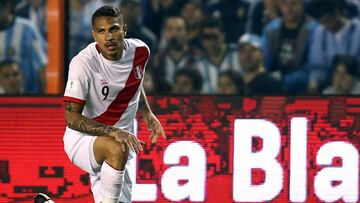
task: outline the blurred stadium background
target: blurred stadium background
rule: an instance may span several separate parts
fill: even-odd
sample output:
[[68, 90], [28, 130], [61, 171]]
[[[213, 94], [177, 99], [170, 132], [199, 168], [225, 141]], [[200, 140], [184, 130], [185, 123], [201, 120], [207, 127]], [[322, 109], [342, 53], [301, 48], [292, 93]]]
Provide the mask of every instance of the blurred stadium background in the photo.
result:
[[[32, 202], [32, 197], [39, 192], [49, 194], [57, 202], [93, 202], [87, 174], [71, 164], [63, 150], [62, 137], [65, 125], [61, 99], [67, 79], [68, 64], [75, 55], [92, 41], [91, 14], [102, 5], [113, 5], [121, 8], [129, 29], [126, 37], [139, 38], [147, 43], [151, 50], [151, 59], [148, 63], [144, 86], [149, 95], [151, 105], [166, 130], [169, 139], [154, 146], [146, 143], [145, 151], [133, 160], [134, 202], [251, 202], [235, 200], [239, 189], [234, 185], [236, 141], [235, 119], [264, 119], [275, 125], [280, 130], [279, 147], [276, 158], [283, 174], [280, 191], [259, 197], [258, 202], [290, 202], [290, 186], [297, 188], [305, 199], [295, 202], [357, 202], [359, 198], [360, 101], [359, 63], [360, 59], [360, 0], [0, 0], [0, 198], [0, 202]], [[295, 117], [307, 117], [306, 159], [304, 164], [307, 175], [301, 179], [307, 185], [292, 185], [291, 166], [291, 120]], [[330, 179], [329, 189], [347, 183], [341, 192], [321, 193], [315, 183], [317, 175], [329, 168], [340, 168], [346, 165], [348, 169], [342, 177]], [[346, 153], [326, 153], [332, 159], [332, 164], [319, 164], [318, 151], [326, 145], [337, 143], [344, 144]], [[264, 185], [267, 171], [257, 166], [250, 173], [252, 185]], [[251, 152], [262, 151], [265, 140], [254, 136], [250, 144]], [[139, 118], [137, 131], [140, 138], [146, 140], [149, 133]], [[171, 175], [172, 171], [181, 166], [190, 168], [191, 172], [184, 172], [186, 178]], [[204, 175], [203, 179], [195, 181], [190, 174]], [[173, 163], [165, 160], [165, 156], [179, 157]], [[176, 181], [174, 188], [161, 186]], [[176, 154], [177, 147], [183, 150]]]

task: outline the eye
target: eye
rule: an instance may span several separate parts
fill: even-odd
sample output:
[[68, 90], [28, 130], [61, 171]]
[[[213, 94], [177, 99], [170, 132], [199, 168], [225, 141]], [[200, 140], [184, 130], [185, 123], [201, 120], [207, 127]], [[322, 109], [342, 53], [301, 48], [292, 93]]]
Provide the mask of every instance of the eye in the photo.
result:
[[115, 27], [111, 29], [110, 32], [115, 33], [113, 32], [117, 32], [121, 29], [119, 27]]

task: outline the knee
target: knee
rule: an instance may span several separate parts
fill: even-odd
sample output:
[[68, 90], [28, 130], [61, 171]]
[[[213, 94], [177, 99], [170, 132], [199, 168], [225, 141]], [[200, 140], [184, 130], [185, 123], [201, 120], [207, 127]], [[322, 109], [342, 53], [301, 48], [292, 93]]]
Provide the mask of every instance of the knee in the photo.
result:
[[128, 157], [129, 152], [127, 148], [126, 149], [124, 152], [123, 149], [120, 143], [112, 143], [112, 144], [108, 146], [108, 152], [106, 155], [106, 159], [108, 163], [109, 164], [114, 168], [116, 169], [123, 170], [125, 167]]

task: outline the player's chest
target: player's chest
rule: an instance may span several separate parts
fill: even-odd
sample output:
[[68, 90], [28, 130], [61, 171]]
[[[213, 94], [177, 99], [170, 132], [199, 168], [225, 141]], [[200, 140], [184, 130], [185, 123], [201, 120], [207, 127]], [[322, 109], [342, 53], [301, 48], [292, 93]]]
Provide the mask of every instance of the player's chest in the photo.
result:
[[89, 91], [91, 95], [98, 97], [98, 99], [105, 101], [106, 100], [110, 101], [115, 99], [120, 93], [125, 94], [133, 94], [139, 89], [144, 73], [144, 68], [140, 65], [133, 67], [127, 67], [113, 68], [111, 67], [107, 69], [99, 71], [93, 74], [91, 83]]

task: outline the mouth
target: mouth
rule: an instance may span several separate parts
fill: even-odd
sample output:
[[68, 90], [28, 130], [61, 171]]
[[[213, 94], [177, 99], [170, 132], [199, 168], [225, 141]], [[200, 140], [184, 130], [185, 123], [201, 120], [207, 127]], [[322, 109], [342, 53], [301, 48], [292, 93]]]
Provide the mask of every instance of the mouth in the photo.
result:
[[112, 50], [116, 49], [117, 45], [115, 42], [107, 42], [106, 44], [105, 42], [105, 46], [108, 50]]

